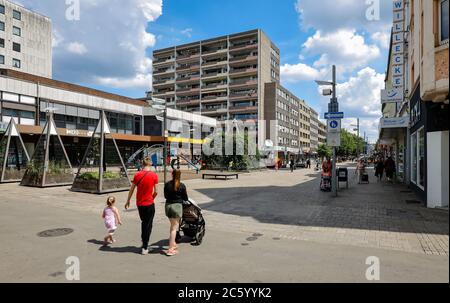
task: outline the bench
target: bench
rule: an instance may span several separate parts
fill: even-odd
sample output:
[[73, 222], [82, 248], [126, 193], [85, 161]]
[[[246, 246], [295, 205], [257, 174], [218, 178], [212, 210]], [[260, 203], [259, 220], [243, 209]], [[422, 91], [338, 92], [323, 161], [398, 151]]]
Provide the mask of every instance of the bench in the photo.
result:
[[205, 179], [207, 177], [213, 177], [214, 179], [223, 178], [225, 179], [223, 180], [228, 180], [230, 178], [234, 178], [239, 179], [239, 175], [237, 174], [220, 174], [206, 173], [202, 175], [202, 179]]

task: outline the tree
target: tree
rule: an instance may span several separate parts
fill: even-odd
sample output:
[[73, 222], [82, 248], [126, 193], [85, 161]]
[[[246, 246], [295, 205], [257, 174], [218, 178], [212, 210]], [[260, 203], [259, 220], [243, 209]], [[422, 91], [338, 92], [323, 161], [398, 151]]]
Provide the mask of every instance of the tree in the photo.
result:
[[326, 145], [324, 144], [320, 144], [318, 148], [318, 156], [321, 158], [327, 157], [331, 157], [331, 153], [332, 153], [331, 149]]

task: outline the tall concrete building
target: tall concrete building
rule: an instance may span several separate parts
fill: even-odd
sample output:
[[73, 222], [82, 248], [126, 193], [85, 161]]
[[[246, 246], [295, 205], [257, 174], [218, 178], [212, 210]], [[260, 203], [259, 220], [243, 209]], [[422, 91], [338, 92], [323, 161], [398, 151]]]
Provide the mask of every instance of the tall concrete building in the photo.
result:
[[[215, 118], [219, 121], [232, 120], [265, 120], [264, 103], [265, 83], [280, 81], [280, 59], [279, 50], [261, 30], [252, 30], [244, 32], [153, 51], [153, 97], [165, 99], [170, 107]], [[264, 133], [260, 133], [259, 138], [265, 137]]]
[[310, 108], [311, 116], [310, 123], [311, 131], [310, 138], [310, 142], [311, 154], [317, 154], [318, 149], [319, 145], [319, 123], [320, 123], [318, 114], [314, 109]]
[[35, 12], [29, 10], [15, 3], [5, 0], [0, 0], [0, 68], [5, 68], [48, 78], [52, 78], [52, 25], [50, 19]]
[[286, 159], [290, 157], [290, 155], [297, 155], [301, 154], [300, 145], [300, 105], [302, 101], [293, 94], [276, 82], [265, 83], [265, 103], [264, 114], [266, 118], [266, 139], [270, 139], [274, 144], [274, 148], [279, 158]]

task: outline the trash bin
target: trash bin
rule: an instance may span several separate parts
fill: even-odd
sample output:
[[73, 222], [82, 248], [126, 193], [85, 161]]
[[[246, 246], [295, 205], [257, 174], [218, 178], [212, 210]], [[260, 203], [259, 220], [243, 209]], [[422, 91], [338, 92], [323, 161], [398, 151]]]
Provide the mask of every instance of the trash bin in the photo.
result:
[[339, 183], [344, 182], [346, 183], [346, 188], [348, 189], [349, 176], [348, 169], [346, 168], [339, 168], [338, 171], [337, 175], [338, 179], [338, 189], [339, 187]]

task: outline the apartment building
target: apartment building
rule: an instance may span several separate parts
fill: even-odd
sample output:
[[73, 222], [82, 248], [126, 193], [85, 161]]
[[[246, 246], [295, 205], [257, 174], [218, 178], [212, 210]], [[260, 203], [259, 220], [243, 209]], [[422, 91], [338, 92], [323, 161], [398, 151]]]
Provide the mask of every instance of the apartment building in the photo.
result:
[[319, 121], [318, 138], [319, 145], [327, 144], [327, 125], [321, 121]]
[[310, 129], [311, 127], [310, 136], [310, 142], [311, 154], [315, 155], [317, 153], [319, 145], [319, 123], [320, 123], [318, 114], [314, 109], [310, 108], [310, 113], [311, 111], [310, 118]]
[[29, 10], [18, 4], [5, 0], [0, 0], [0, 68], [11, 69], [34, 75], [50, 78], [52, 77], [52, 25], [50, 19], [35, 12]]
[[[406, 183], [422, 197], [428, 207], [448, 207], [449, 126], [449, 0], [397, 0], [393, 2], [394, 17], [385, 93], [382, 92], [382, 105], [383, 117], [380, 123], [380, 136], [379, 149], [396, 160], [399, 180]], [[391, 98], [398, 93], [399, 98]]]
[[300, 144], [300, 106], [301, 100], [293, 94], [276, 82], [265, 83], [265, 102], [264, 115], [266, 118], [266, 139], [270, 139], [274, 144], [274, 148], [279, 158], [288, 159], [292, 156], [298, 157], [301, 153]]
[[153, 97], [165, 99], [170, 107], [215, 118], [219, 121], [232, 120], [264, 120], [264, 105], [265, 83], [280, 81], [280, 57], [279, 50], [260, 29], [244, 32], [153, 51]]

